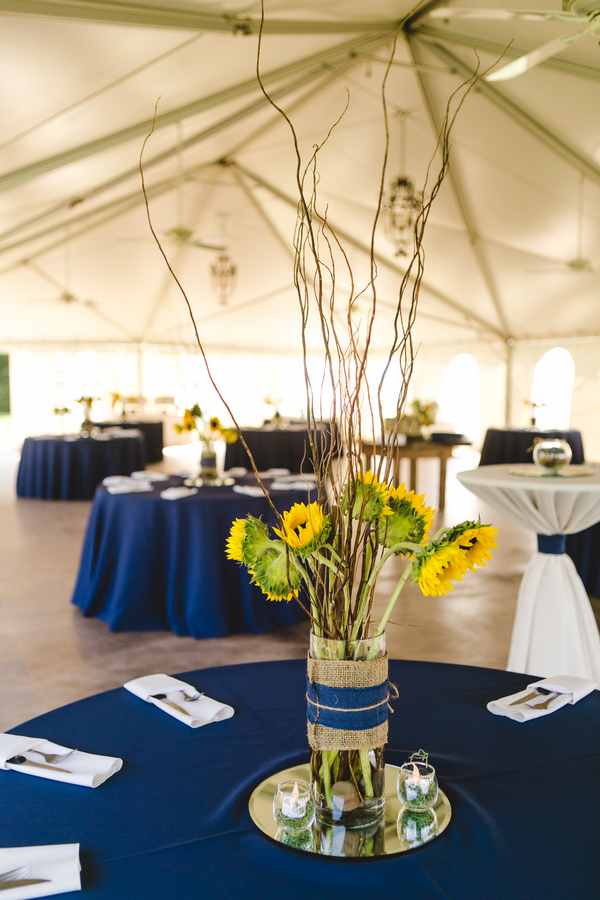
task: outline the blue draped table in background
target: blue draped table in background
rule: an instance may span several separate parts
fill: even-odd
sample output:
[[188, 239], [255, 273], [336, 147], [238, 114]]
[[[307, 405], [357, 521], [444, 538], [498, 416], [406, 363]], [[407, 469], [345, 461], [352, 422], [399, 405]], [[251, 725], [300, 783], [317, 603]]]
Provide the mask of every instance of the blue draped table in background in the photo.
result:
[[[271, 468], [286, 468], [294, 473], [302, 471], [307, 472], [315, 471], [312, 464], [308, 429], [306, 425], [291, 425], [286, 428], [265, 427], [261, 428], [242, 428], [242, 434], [255, 460], [258, 469], [262, 471]], [[251, 469], [249, 456], [240, 440], [226, 446], [225, 469], [242, 466]], [[331, 425], [324, 422], [317, 439], [319, 457], [327, 454], [331, 447]]]
[[146, 442], [146, 462], [151, 463], [160, 462], [163, 458], [163, 448], [164, 444], [163, 433], [163, 420], [152, 421], [142, 420], [121, 420], [112, 422], [96, 422], [93, 424], [103, 430], [110, 428], [133, 429], [138, 430], [144, 435]]
[[[73, 601], [86, 615], [101, 618], [113, 630], [150, 630], [171, 629], [178, 635], [208, 638], [243, 632], [264, 633], [278, 627], [289, 626], [305, 617], [297, 602], [269, 601], [258, 587], [250, 584], [247, 570], [225, 557], [225, 546], [233, 520], [251, 514], [270, 524], [277, 522], [264, 497], [252, 497], [233, 492], [232, 487], [200, 488], [196, 495], [172, 501], [159, 496], [168, 487], [182, 484], [182, 478], [173, 478], [166, 482], [156, 483], [152, 492], [110, 495], [103, 486], [98, 488], [90, 514]], [[297, 502], [307, 502], [307, 490], [272, 491], [273, 504], [282, 512]]]
[[515, 463], [533, 463], [532, 448], [535, 439], [565, 439], [571, 447], [572, 453], [572, 464], [579, 464], [584, 462], [584, 454], [581, 433], [577, 431], [541, 431], [522, 429], [503, 429], [489, 428], [486, 433], [481, 453], [480, 465], [493, 465]]
[[246, 807], [252, 790], [269, 775], [308, 760], [304, 660], [208, 668], [182, 675], [182, 679], [236, 710], [232, 719], [193, 730], [120, 688], [68, 705], [13, 729], [16, 733], [53, 740], [63, 745], [123, 758], [123, 769], [96, 790], [46, 780], [11, 771], [0, 771], [0, 819], [4, 824], [1, 845], [10, 846], [80, 842], [83, 893], [63, 894], [65, 900], [130, 900], [217, 900], [283, 898], [290, 900], [363, 900], [372, 896], [418, 900], [590, 900], [598, 895], [598, 847], [600, 843], [600, 693], [525, 725], [488, 713], [487, 702], [526, 687], [532, 677], [482, 668], [390, 660], [390, 679], [401, 690], [389, 720], [388, 762], [400, 766], [419, 747], [427, 750], [454, 811], [452, 821], [441, 838], [411, 854], [388, 859], [356, 861], [307, 856], [272, 842], [254, 827]]
[[144, 469], [146, 461], [144, 435], [132, 433], [118, 437], [106, 436], [99, 440], [94, 438], [74, 436], [47, 436], [26, 438], [23, 445], [17, 478], [17, 495], [21, 497], [32, 497], [41, 499], [92, 500], [97, 485], [108, 475], [128, 475], [134, 471]]

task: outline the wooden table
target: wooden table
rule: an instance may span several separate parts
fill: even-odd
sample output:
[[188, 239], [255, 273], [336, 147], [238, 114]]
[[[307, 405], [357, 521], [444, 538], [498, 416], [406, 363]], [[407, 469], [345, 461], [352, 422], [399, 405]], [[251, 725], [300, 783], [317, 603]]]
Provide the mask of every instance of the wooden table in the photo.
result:
[[454, 443], [413, 440], [404, 445], [391, 448], [384, 448], [382, 444], [363, 441], [361, 443], [361, 451], [366, 457], [366, 470], [372, 469], [373, 456], [381, 456], [390, 451], [393, 461], [393, 482], [396, 487], [399, 483], [400, 460], [407, 457], [410, 461], [410, 476], [409, 489], [416, 489], [417, 460], [421, 458], [438, 458], [440, 462], [439, 496], [438, 509], [443, 511], [445, 504], [446, 464], [452, 453], [453, 447], [465, 442]]

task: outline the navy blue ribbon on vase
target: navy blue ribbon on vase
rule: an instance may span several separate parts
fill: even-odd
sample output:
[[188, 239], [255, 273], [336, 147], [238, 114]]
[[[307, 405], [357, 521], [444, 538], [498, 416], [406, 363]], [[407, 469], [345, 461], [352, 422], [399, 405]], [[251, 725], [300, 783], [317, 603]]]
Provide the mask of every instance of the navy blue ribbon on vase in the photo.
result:
[[318, 724], [333, 729], [353, 731], [361, 731], [374, 728], [386, 722], [388, 715], [388, 684], [387, 680], [378, 685], [358, 688], [342, 687], [332, 687], [312, 682], [307, 677], [307, 696], [308, 706], [307, 717], [310, 724]]

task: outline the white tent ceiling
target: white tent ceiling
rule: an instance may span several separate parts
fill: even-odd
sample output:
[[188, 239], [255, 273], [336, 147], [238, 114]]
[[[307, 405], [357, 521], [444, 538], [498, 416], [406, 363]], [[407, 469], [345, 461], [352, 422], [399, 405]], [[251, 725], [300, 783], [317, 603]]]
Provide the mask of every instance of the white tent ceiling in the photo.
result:
[[[210, 287], [209, 270], [216, 253], [195, 247], [164, 246], [189, 293], [207, 347], [297, 351], [299, 340], [290, 250], [295, 217], [294, 158], [288, 128], [261, 97], [255, 79], [259, 3], [239, 0], [166, 0], [141, 4], [90, 0], [0, 0], [0, 99], [3, 127], [0, 139], [0, 341], [4, 345], [43, 342], [191, 344], [192, 334], [184, 305], [149, 234], [141, 193], [137, 159], [159, 96], [157, 128], [147, 147], [145, 169], [155, 227], [161, 235], [177, 224], [177, 123], [181, 123], [185, 177], [183, 223], [201, 238], [215, 239], [223, 228], [232, 239], [227, 248], [238, 269], [237, 287], [227, 306], [220, 306]], [[580, 255], [600, 268], [600, 54], [597, 39], [590, 35], [515, 80], [479, 84], [462, 109], [453, 134], [450, 174], [431, 213], [426, 242], [426, 262], [417, 337], [450, 344], [600, 335], [599, 272], [575, 272], [566, 264]], [[395, 28], [410, 13], [411, 4], [392, 0], [265, 0], [267, 20], [261, 68], [272, 95], [291, 113], [305, 152], [328, 131], [350, 97], [349, 109], [319, 157], [320, 193], [361, 280], [367, 277], [366, 255], [384, 148], [380, 85]], [[484, 69], [493, 64], [512, 40], [507, 59], [574, 30], [572, 23], [549, 20], [439, 19], [428, 15], [440, 3], [433, 0], [404, 22], [388, 84], [391, 138], [390, 178], [398, 173], [399, 111], [407, 111], [407, 170], [421, 187], [448, 96], [477, 66], [476, 47]], [[381, 316], [376, 341], [383, 345], [403, 266], [383, 232], [377, 238]], [[66, 286], [79, 301], [94, 299], [96, 306], [59, 300]], [[578, 197], [583, 187], [581, 247], [578, 243]], [[553, 7], [558, 0], [531, 0], [528, 9]], [[492, 0], [466, 1], [472, 8], [498, 7]]]

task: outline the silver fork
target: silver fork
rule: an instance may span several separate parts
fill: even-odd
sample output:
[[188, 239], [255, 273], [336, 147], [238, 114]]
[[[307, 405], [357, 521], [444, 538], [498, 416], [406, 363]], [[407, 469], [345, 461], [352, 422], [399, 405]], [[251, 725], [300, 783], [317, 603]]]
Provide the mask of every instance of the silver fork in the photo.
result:
[[533, 705], [531, 708], [536, 709], [548, 709], [549, 704], [560, 696], [560, 692], [556, 692], [551, 696], [550, 696], [545, 700], [541, 703]]
[[194, 696], [189, 696], [184, 692], [182, 690], [183, 696], [184, 703], [185, 702], [191, 702], [196, 700], [203, 696], [204, 696], [204, 692], [195, 692]]
[[26, 879], [29, 877], [31, 869], [30, 865], [25, 865], [4, 873], [0, 874], [0, 883], [4, 883], [10, 881], [18, 881]]
[[57, 763], [62, 761], [74, 753], [75, 749], [69, 751], [63, 754], [49, 753], [45, 753], [36, 749], [31, 749], [27, 752], [31, 753], [35, 753], [44, 757], [46, 762], [51, 763]]

